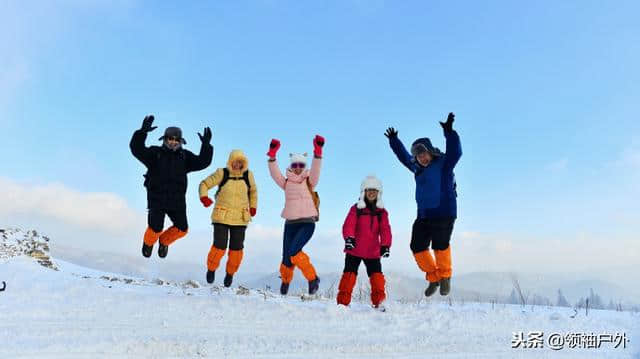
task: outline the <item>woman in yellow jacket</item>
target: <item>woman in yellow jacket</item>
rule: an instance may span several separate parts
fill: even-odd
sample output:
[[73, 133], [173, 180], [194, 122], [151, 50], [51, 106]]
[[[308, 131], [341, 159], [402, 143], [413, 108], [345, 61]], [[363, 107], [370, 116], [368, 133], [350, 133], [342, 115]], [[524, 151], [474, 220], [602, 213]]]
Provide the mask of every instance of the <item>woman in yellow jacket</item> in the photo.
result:
[[226, 168], [218, 168], [215, 172], [200, 183], [199, 190], [200, 199], [205, 207], [209, 207], [213, 202], [208, 196], [208, 191], [214, 187], [218, 186], [218, 190], [215, 196], [216, 201], [211, 218], [213, 226], [213, 242], [207, 258], [207, 271], [206, 278], [208, 283], [213, 283], [217, 269], [229, 243], [229, 251], [224, 282], [225, 287], [232, 286], [233, 276], [237, 271], [241, 263], [243, 255], [245, 232], [248, 224], [256, 213], [257, 205], [257, 189], [253, 174], [248, 168], [248, 159], [241, 150], [233, 150], [230, 154]]

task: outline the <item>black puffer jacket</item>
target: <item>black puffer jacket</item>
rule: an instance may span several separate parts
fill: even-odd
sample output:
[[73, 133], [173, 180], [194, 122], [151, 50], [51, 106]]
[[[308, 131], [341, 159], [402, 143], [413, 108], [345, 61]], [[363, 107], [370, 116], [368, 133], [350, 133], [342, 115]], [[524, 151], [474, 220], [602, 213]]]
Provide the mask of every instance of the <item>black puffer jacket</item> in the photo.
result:
[[198, 156], [185, 149], [173, 151], [163, 146], [156, 146], [146, 147], [145, 142], [147, 135], [146, 131], [136, 130], [133, 135], [130, 144], [131, 153], [146, 166], [148, 170], [146, 174], [144, 184], [147, 189], [148, 209], [163, 209], [167, 210], [184, 209], [186, 205], [185, 196], [187, 188], [187, 173], [204, 169], [211, 164], [213, 153], [213, 147], [208, 143], [203, 143]]

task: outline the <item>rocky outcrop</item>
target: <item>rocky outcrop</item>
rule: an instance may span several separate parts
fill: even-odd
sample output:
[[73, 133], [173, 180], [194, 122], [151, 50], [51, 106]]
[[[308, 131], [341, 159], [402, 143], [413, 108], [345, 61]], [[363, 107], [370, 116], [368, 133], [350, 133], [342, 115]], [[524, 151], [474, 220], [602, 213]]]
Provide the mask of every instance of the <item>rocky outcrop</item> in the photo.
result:
[[59, 270], [49, 255], [49, 245], [50, 239], [46, 236], [40, 235], [36, 230], [30, 230], [25, 232], [20, 229], [12, 228], [7, 229], [0, 229], [0, 260], [14, 257], [24, 255], [34, 258], [40, 265], [53, 270]]

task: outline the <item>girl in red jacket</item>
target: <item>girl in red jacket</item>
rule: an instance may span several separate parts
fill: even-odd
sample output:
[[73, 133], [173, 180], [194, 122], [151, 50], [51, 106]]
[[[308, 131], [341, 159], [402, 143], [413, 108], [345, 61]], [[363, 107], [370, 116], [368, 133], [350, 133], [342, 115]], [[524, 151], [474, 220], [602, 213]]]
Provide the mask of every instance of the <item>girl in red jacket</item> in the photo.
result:
[[353, 289], [356, 282], [358, 269], [361, 261], [364, 261], [371, 285], [371, 299], [374, 307], [378, 308], [385, 298], [385, 279], [382, 271], [380, 257], [388, 257], [392, 240], [392, 236], [389, 222], [388, 213], [384, 208], [382, 200], [382, 183], [375, 176], [367, 176], [361, 184], [361, 194], [358, 203], [352, 206], [343, 225], [343, 236], [345, 240], [345, 265], [339, 288], [337, 299], [337, 304], [349, 305]]

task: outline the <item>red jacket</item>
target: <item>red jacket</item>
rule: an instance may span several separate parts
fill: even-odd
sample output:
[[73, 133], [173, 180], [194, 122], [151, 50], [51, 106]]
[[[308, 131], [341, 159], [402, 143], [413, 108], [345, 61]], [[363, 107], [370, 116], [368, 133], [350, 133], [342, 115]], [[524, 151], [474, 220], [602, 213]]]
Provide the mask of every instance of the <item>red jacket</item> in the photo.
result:
[[345, 253], [361, 258], [372, 259], [380, 258], [380, 248], [383, 246], [390, 247], [392, 242], [392, 236], [389, 222], [388, 213], [384, 208], [377, 208], [373, 214], [368, 208], [360, 209], [361, 214], [358, 217], [357, 210], [357, 206], [353, 205], [348, 214], [343, 225], [343, 236], [345, 239], [349, 237], [355, 238], [355, 248], [351, 250], [345, 250]]

